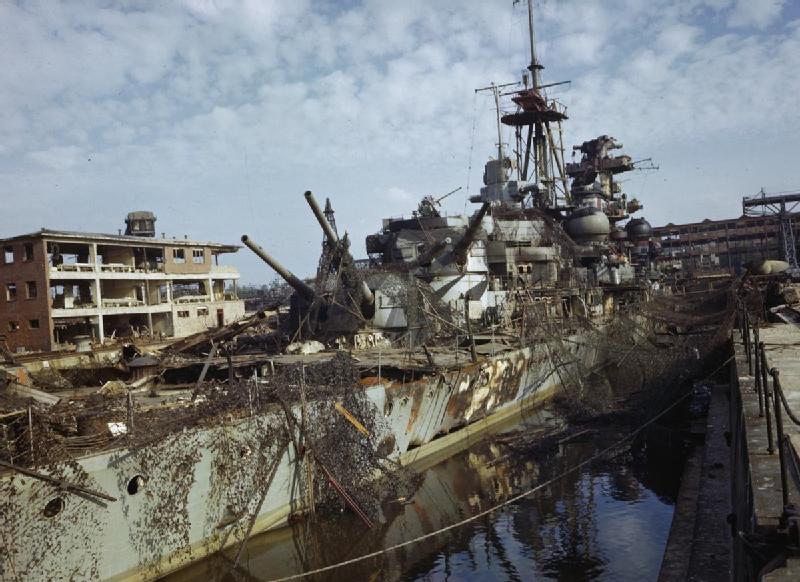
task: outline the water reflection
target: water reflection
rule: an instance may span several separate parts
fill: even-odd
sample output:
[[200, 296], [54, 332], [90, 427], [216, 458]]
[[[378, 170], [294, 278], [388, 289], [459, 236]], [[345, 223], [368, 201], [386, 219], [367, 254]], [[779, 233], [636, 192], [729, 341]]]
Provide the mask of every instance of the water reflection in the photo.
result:
[[[409, 547], [311, 578], [317, 580], [649, 580], [656, 579], [670, 525], [682, 459], [679, 447], [659, 447], [664, 435], [656, 435], [612, 460], [600, 460], [556, 482], [517, 504]], [[226, 560], [208, 560], [171, 578], [177, 580], [243, 579], [265, 581], [355, 557], [408, 540], [463, 519], [567, 470], [612, 442], [619, 434], [595, 433], [587, 441], [567, 444], [533, 459], [491, 442], [481, 443], [427, 470], [411, 503], [386, 503], [382, 523], [369, 532], [349, 512], [251, 539], [242, 565], [234, 571]]]

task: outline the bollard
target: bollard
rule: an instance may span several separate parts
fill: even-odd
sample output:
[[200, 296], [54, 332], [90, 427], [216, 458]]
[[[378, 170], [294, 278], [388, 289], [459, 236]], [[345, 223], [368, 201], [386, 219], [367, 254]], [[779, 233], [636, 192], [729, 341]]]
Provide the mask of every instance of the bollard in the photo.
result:
[[762, 377], [762, 388], [764, 395], [764, 411], [766, 419], [768, 446], [767, 450], [769, 454], [774, 454], [774, 446], [772, 432], [771, 414], [769, 405], [770, 395], [769, 385], [767, 379], [768, 368], [763, 341], [760, 344], [760, 354], [761, 360], [760, 365], [760, 369]]
[[773, 397], [775, 413], [775, 419], [780, 466], [780, 471], [783, 507], [786, 508], [789, 504], [787, 469], [786, 465], [784, 441], [785, 437], [783, 430], [782, 418], [781, 407], [782, 409], [781, 388], [779, 378], [779, 371], [776, 367], [770, 370], [773, 380]]
[[755, 358], [755, 386], [758, 398], [759, 412], [760, 417], [764, 417], [764, 409], [762, 385], [761, 365], [760, 350], [763, 349], [763, 342], [760, 342], [759, 326], [754, 326], [754, 342], [756, 347]]

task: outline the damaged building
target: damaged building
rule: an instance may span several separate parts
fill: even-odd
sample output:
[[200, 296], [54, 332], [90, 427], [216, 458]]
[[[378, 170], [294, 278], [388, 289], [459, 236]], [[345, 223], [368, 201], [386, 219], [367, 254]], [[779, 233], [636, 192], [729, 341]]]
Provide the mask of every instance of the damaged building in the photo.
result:
[[706, 219], [700, 222], [681, 224], [670, 223], [664, 226], [653, 228], [653, 236], [661, 251], [655, 260], [659, 268], [672, 268], [688, 272], [709, 270], [739, 274], [750, 264], [769, 259], [783, 259], [796, 268], [800, 230], [799, 213], [796, 208], [800, 202], [800, 193], [765, 194], [762, 190], [758, 195], [743, 198], [743, 215], [737, 218], [717, 220]]
[[244, 316], [244, 302], [237, 297], [238, 272], [234, 267], [220, 264], [220, 255], [236, 252], [239, 246], [156, 236], [154, 215], [150, 212], [133, 212], [127, 215], [125, 234], [103, 234], [52, 230], [46, 229], [0, 240], [2, 251], [0, 266], [0, 331], [11, 351], [51, 351], [78, 348], [119, 338], [163, 338], [184, 336], [235, 321]]

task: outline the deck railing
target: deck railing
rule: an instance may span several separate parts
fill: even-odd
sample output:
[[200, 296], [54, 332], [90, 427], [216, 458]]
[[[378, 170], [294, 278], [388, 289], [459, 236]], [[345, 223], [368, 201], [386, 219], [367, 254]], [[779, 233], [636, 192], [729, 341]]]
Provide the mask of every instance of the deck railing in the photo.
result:
[[767, 435], [767, 454], [774, 455], [777, 447], [779, 458], [782, 505], [781, 526], [787, 533], [794, 532], [794, 536], [800, 538], [800, 518], [794, 505], [790, 503], [789, 474], [790, 467], [793, 475], [792, 483], [799, 493], [800, 467], [793, 451], [791, 441], [784, 429], [784, 413], [793, 424], [800, 426], [800, 417], [792, 410], [781, 386], [780, 371], [777, 367], [770, 368], [766, 355], [765, 344], [760, 337], [760, 328], [758, 319], [752, 321], [746, 305], [743, 301], [739, 306], [738, 315], [740, 334], [747, 360], [749, 374], [754, 377], [756, 391], [758, 398], [759, 417], [764, 417]]

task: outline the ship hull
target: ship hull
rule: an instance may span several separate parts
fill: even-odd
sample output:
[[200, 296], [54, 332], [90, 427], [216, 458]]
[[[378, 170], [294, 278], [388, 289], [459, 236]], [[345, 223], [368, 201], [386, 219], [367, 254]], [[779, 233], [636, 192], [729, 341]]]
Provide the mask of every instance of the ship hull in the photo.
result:
[[[17, 474], [4, 474], [0, 480], [0, 501], [5, 519], [2, 525], [2, 544], [16, 552], [4, 552], [2, 579], [48, 580], [53, 579], [152, 580], [230, 546], [237, 545], [247, 536], [285, 525], [290, 515], [303, 511], [297, 480], [296, 453], [291, 445], [280, 449], [265, 444], [264, 436], [286, 421], [278, 410], [215, 426], [185, 430], [144, 447], [99, 452], [58, 467], [51, 474], [117, 498], [112, 503], [89, 495], [61, 492], [53, 484]], [[383, 420], [381, 440], [392, 442], [395, 456], [405, 465], [420, 469], [464, 448], [481, 434], [550, 399], [563, 384], [570, 383], [584, 370], [599, 366], [602, 354], [579, 334], [565, 338], [568, 359], [555, 358], [546, 342], [506, 352], [408, 383], [381, 381], [364, 389], [367, 397]], [[48, 516], [44, 508], [57, 497], [63, 501], [56, 515]], [[274, 473], [264, 468], [276, 462]]]

